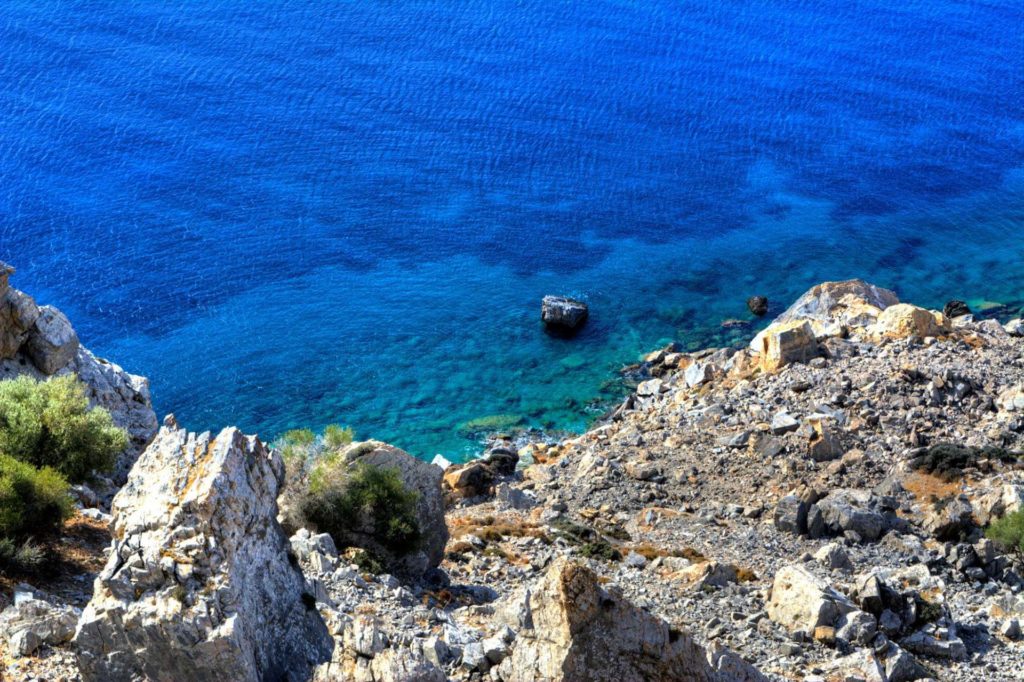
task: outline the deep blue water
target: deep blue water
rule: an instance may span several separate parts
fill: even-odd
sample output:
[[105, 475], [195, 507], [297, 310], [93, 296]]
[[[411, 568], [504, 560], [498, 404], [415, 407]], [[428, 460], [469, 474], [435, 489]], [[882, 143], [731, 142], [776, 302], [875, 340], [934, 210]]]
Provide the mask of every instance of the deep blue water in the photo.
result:
[[[151, 379], [156, 405], [196, 430], [234, 424], [270, 437], [287, 428], [341, 422], [429, 457], [440, 451], [453, 458], [475, 447], [456, 432], [459, 422], [508, 413], [535, 427], [581, 429], [611, 395], [616, 368], [670, 338], [691, 346], [741, 341], [746, 331], [723, 336], [720, 321], [746, 315], [745, 297], [765, 293], [780, 307], [816, 281], [859, 276], [896, 289], [903, 298], [934, 306], [953, 296], [1020, 306], [1024, 293], [1024, 5], [1019, 2], [679, 0], [314, 2], [54, 2], [35, 0], [0, 5], [0, 257], [19, 268], [15, 284], [67, 312], [90, 348]], [[539, 298], [546, 293], [578, 294], [592, 303], [592, 323], [572, 341], [548, 338], [539, 328]]]

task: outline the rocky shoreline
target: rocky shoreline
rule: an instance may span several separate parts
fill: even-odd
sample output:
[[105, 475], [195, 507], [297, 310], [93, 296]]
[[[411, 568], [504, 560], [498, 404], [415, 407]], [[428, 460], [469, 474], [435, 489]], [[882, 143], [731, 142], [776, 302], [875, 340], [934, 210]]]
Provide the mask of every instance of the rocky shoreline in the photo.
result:
[[116, 497], [82, 489], [79, 514], [110, 525], [109, 549], [93, 550], [107, 565], [97, 574], [66, 576], [57, 595], [49, 584], [18, 587], [0, 618], [5, 677], [29, 680], [231, 679], [404, 680], [783, 680], [891, 682], [1024, 679], [1024, 564], [983, 535], [988, 522], [1024, 507], [1024, 393], [1022, 324], [942, 314], [899, 302], [894, 293], [856, 280], [816, 285], [742, 349], [658, 350], [644, 358], [649, 377], [601, 425], [555, 444], [493, 441], [482, 459], [440, 470], [380, 442], [354, 443], [337, 454], [343, 461], [378, 460], [397, 467], [418, 497], [421, 523], [432, 530], [416, 568], [397, 575], [367, 573], [331, 536], [300, 528], [289, 540], [280, 527], [277, 497], [285, 479], [280, 454], [231, 428], [216, 436], [189, 433], [169, 417], [158, 435], [144, 382], [74, 346], [63, 362], [34, 362], [29, 343], [48, 323], [26, 322], [24, 295], [6, 285], [0, 288], [0, 334], [3, 375], [76, 371], [137, 441], [125, 456], [125, 478], [104, 483]]

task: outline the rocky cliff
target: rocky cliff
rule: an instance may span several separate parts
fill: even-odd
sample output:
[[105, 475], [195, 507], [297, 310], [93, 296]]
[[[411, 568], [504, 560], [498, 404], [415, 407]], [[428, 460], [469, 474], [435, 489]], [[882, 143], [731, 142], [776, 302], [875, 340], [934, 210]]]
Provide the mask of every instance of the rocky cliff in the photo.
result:
[[[112, 549], [77, 629], [78, 665], [62, 673], [87, 679], [270, 679], [277, 675], [320, 680], [807, 680], [811, 681], [1012, 680], [1024, 678], [1020, 622], [1024, 615], [1022, 560], [984, 537], [983, 525], [1024, 506], [1024, 404], [1022, 324], [948, 316], [900, 302], [893, 292], [855, 280], [818, 285], [743, 348], [656, 351], [644, 358], [645, 379], [605, 423], [576, 438], [515, 449], [499, 442], [482, 460], [426, 475], [411, 467], [405, 479], [444, 486], [445, 512], [434, 501], [419, 511], [436, 516], [436, 537], [448, 540], [439, 568], [414, 579], [365, 573], [330, 536], [299, 530], [286, 546], [276, 521], [277, 459], [255, 440], [230, 429], [217, 436], [189, 434], [170, 422], [140, 459], [114, 504]], [[47, 658], [16, 670], [53, 673], [63, 651], [69, 609], [35, 597], [0, 617], [0, 629], [12, 653], [41, 618]], [[389, 465], [403, 467], [401, 452], [373, 442], [352, 452], [385, 452]]]
[[80, 343], [78, 336], [70, 322], [62, 312], [51, 306], [38, 306], [32, 297], [10, 286], [9, 279], [15, 270], [0, 261], [0, 380], [27, 374], [41, 380], [49, 376], [74, 373], [82, 380], [92, 403], [108, 410], [116, 425], [126, 430], [130, 438], [129, 446], [118, 460], [113, 475], [116, 482], [123, 483], [134, 461], [153, 438], [158, 428], [158, 420], [152, 408], [148, 382], [145, 378], [127, 373], [119, 366], [94, 355]]

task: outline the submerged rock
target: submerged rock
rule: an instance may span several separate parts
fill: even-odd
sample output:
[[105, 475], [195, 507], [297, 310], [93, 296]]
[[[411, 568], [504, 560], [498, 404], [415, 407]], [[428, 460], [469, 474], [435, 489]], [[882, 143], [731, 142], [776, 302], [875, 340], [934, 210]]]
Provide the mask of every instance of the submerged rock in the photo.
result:
[[587, 304], [578, 300], [562, 296], [546, 295], [542, 301], [542, 321], [550, 328], [566, 330], [576, 330], [587, 320], [589, 312]]
[[748, 298], [746, 304], [751, 313], [759, 317], [762, 317], [768, 313], [769, 303], [767, 297], [758, 295]]
[[112, 505], [114, 543], [107, 564], [95, 582], [94, 593], [81, 618], [75, 640], [81, 674], [85, 681], [155, 679], [202, 681], [303, 678], [331, 655], [331, 638], [305, 590], [302, 573], [289, 557], [289, 543], [277, 521], [277, 491], [283, 477], [283, 465], [277, 453], [267, 450], [259, 440], [228, 427], [217, 436], [187, 433], [169, 417], [153, 444], [143, 453]]

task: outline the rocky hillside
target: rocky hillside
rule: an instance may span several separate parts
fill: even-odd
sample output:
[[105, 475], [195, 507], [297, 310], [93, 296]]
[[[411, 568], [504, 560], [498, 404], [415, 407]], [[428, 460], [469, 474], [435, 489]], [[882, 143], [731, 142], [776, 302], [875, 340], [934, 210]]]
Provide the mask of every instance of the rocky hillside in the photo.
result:
[[383, 457], [417, 493], [420, 525], [431, 529], [412, 575], [372, 575], [328, 535], [301, 528], [287, 541], [278, 523], [277, 497], [285, 477], [279, 454], [229, 428], [217, 436], [189, 434], [170, 419], [132, 470], [111, 508], [112, 543], [88, 604], [65, 604], [38, 589], [23, 586], [0, 619], [9, 672], [16, 679], [186, 679], [447, 680], [762, 680], [871, 681], [1024, 679], [1022, 559], [985, 537], [984, 526], [1024, 507], [1024, 385], [1021, 323], [946, 316], [899, 302], [894, 293], [856, 280], [815, 286], [745, 348], [654, 352], [645, 359], [646, 378], [608, 421], [577, 438], [516, 449], [496, 438], [483, 459], [447, 468], [442, 479], [397, 449], [380, 443], [354, 444], [336, 455], [347, 462]]

